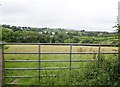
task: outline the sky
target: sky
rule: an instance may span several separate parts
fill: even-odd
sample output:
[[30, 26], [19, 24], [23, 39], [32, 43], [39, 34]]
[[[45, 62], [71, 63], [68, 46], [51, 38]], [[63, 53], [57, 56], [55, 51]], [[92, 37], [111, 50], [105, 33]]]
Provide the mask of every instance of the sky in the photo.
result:
[[105, 31], [112, 32], [116, 30], [113, 28], [112, 27], [116, 25], [118, 13], [118, 4], [119, 0], [0, 0], [0, 24], [7, 24], [19, 26], [41, 27], [58, 28], [62, 28], [79, 30], [94, 31]]

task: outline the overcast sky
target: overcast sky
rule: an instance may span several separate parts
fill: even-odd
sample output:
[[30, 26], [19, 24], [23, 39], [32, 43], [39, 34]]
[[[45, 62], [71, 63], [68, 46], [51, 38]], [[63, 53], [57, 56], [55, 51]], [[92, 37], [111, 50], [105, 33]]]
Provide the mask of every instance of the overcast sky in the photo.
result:
[[81, 30], [83, 29], [89, 31], [114, 31], [114, 29], [112, 27], [117, 23], [115, 23], [117, 18], [118, 12], [118, 1], [120, 0], [1, 0], [0, 3], [1, 3], [0, 10], [0, 18], [3, 20], [0, 20], [0, 24], [7, 24], [19, 26], [41, 27], [60, 28], [64, 28]]

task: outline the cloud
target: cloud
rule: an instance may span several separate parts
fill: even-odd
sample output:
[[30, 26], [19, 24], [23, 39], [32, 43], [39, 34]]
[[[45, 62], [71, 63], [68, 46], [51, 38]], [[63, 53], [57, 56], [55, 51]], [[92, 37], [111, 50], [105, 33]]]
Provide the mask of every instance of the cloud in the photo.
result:
[[[51, 27], [56, 27], [75, 28], [79, 28], [82, 26], [87, 29], [100, 30], [96, 27], [99, 27], [104, 28], [100, 26], [98, 25], [107, 25], [103, 27], [105, 28], [103, 29], [110, 30], [113, 28], [111, 26], [115, 24], [117, 15], [117, 4], [118, 0], [96, 0], [3, 0], [2, 3], [2, 7], [1, 5], [2, 12], [1, 16], [2, 18], [2, 22], [0, 23], [5, 23], [14, 25], [31, 26], [41, 27], [44, 23], [44, 26]], [[111, 29], [108, 29], [109, 28]]]

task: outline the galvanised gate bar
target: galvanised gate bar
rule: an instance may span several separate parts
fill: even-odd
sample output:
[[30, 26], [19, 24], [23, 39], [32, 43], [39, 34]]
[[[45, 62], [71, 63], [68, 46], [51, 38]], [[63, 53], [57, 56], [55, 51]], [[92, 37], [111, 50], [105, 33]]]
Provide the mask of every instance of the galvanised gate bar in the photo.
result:
[[[74, 43], [76, 44], [72, 43], [4, 43], [1, 45], [37, 45], [38, 47], [38, 52], [4, 52], [4, 51], [2, 52], [3, 56], [2, 55], [3, 59], [3, 71], [2, 69], [3, 73], [2, 71], [3, 79], [2, 79], [3, 84], [8, 84], [4, 82], [5, 78], [38, 78], [40, 82], [40, 78], [43, 77], [47, 77], [44, 75], [39, 74], [41, 73], [41, 70], [54, 70], [67, 69], [71, 70], [72, 69], [80, 69], [77, 67], [72, 67], [72, 62], [94, 62], [98, 61], [98, 66], [99, 68], [100, 60], [100, 54], [118, 54], [118, 52], [103, 52], [99, 51], [101, 50], [101, 47], [118, 47], [118, 45], [108, 45], [92, 44], [78, 44]], [[7, 68], [4, 66], [5, 62], [38, 62], [38, 68]], [[5, 54], [37, 54], [38, 56], [38, 60], [6, 60], [4, 57]], [[6, 69], [7, 70], [38, 70], [38, 76], [9, 76], [5, 74]], [[48, 45], [63, 46], [68, 46], [70, 47], [70, 51], [68, 52], [42, 52], [41, 50], [41, 46], [43, 45]], [[41, 54], [66, 54], [70, 55], [69, 60], [41, 60]], [[73, 46], [93, 46], [98, 47], [98, 52], [73, 52]], [[96, 60], [92, 59], [88, 60], [72, 60], [72, 54], [97, 54], [97, 58], [99, 59]], [[41, 62], [54, 62], [52, 63], [57, 62], [69, 62], [69, 67], [53, 67], [45, 68], [41, 68]], [[51, 75], [49, 76], [53, 77], [56, 75]]]

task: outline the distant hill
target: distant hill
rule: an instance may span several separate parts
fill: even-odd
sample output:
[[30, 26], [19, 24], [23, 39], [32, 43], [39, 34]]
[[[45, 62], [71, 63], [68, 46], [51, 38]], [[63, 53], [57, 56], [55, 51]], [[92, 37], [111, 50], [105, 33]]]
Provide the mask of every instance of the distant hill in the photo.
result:
[[73, 30], [58, 28], [46, 28], [48, 27], [44, 28], [40, 28], [34, 27], [36, 28], [30, 27], [13, 26], [12, 26], [4, 24], [5, 25], [1, 25], [0, 27], [2, 30], [2, 34], [1, 39], [2, 37], [3, 42], [14, 42], [31, 43], [84, 43], [101, 44], [113, 44], [117, 43], [117, 33], [115, 32], [112, 33], [108, 32], [89, 31], [82, 30], [78, 31], [80, 30]]

